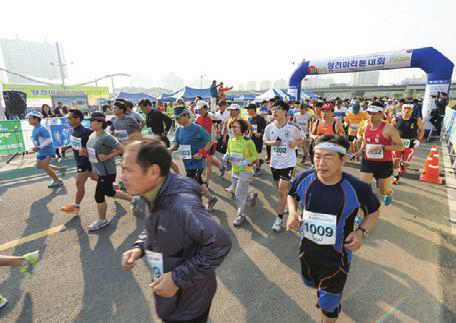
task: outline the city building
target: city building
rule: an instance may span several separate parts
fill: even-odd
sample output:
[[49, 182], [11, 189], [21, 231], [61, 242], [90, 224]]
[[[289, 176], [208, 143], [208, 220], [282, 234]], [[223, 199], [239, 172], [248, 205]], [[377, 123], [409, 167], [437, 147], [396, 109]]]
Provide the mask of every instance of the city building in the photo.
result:
[[423, 75], [422, 77], [415, 77], [415, 76], [410, 78], [406, 78], [401, 81], [401, 85], [416, 84], [422, 84], [426, 83], [427, 79], [427, 75]]
[[280, 80], [276, 80], [273, 84], [273, 87], [277, 89], [284, 89], [288, 88], [288, 85], [286, 80], [284, 79], [278, 79]]
[[268, 80], [267, 80], [260, 82], [259, 86], [259, 90], [261, 91], [265, 91], [271, 88], [272, 86], [272, 82]]
[[301, 88], [305, 89], [326, 88], [332, 87], [330, 86], [335, 83], [333, 78], [327, 77], [323, 77], [316, 75], [312, 75], [310, 76], [306, 76], [306, 77], [302, 82]]
[[161, 87], [175, 91], [183, 88], [184, 86], [184, 80], [176, 75], [174, 72], [171, 72], [161, 78], [161, 82], [160, 83]]
[[[61, 75], [57, 51], [57, 45], [54, 43], [43, 43], [24, 41], [17, 38], [15, 39], [0, 39], [0, 67], [12, 72], [27, 76], [33, 78], [37, 78], [41, 80], [61, 80]], [[4, 83], [37, 83], [35, 82], [4, 71], [0, 71], [0, 81]], [[65, 64], [65, 59], [63, 49], [59, 44], [60, 55], [62, 64]], [[67, 77], [65, 68], [63, 68], [64, 79]]]
[[366, 71], [362, 72], [352, 73], [351, 84], [354, 86], [376, 86], [380, 83], [379, 82], [380, 71]]
[[247, 82], [246, 82], [245, 86], [245, 90], [250, 91], [256, 91], [257, 89], [257, 85], [256, 81], [249, 81]]

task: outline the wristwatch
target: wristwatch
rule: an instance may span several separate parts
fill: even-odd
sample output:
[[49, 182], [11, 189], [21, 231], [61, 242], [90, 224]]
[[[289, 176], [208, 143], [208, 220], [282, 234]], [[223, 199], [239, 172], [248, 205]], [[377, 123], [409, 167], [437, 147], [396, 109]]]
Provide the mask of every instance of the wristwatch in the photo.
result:
[[356, 231], [359, 230], [361, 230], [363, 233], [363, 238], [367, 238], [368, 234], [368, 231], [360, 226], [359, 226]]

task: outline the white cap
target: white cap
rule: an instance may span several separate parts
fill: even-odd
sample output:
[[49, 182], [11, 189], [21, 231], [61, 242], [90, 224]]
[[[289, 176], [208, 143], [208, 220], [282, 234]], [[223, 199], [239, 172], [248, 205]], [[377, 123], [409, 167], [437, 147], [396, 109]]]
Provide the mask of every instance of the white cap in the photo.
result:
[[208, 106], [207, 102], [203, 101], [205, 100], [201, 100], [199, 101], [198, 101], [195, 108], [198, 109], [204, 106], [208, 107], [206, 106]]
[[41, 112], [37, 111], [31, 111], [33, 112], [29, 112], [26, 116], [26, 119], [28, 119], [32, 117], [36, 117], [41, 119], [43, 118], [43, 114], [42, 116]]
[[378, 112], [383, 112], [383, 108], [378, 106], [373, 105], [369, 105], [369, 106], [366, 111], [369, 112], [377, 113]]
[[232, 104], [228, 107], [228, 110], [239, 110], [241, 109], [239, 104], [234, 103]]

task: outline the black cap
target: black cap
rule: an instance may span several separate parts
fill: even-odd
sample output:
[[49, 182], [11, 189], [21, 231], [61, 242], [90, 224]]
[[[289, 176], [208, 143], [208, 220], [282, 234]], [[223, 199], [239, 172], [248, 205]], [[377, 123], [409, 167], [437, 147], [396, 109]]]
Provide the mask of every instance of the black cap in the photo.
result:
[[247, 109], [255, 109], [255, 111], [257, 107], [254, 103], [250, 103], [247, 107]]
[[89, 119], [91, 121], [97, 121], [101, 122], [106, 120], [106, 116], [103, 113], [99, 112], [96, 112], [92, 113]]

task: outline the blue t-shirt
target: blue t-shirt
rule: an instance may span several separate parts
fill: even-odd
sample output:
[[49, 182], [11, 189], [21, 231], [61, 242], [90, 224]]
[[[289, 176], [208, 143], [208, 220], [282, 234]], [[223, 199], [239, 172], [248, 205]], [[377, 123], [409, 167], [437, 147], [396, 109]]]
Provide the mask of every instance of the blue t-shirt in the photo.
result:
[[[344, 248], [345, 238], [354, 230], [354, 220], [359, 208], [364, 209], [368, 215], [379, 209], [380, 205], [370, 186], [351, 175], [343, 172], [341, 181], [334, 185], [326, 185], [319, 181], [315, 170], [301, 172], [294, 179], [288, 194], [300, 202], [303, 209], [317, 214], [330, 215], [336, 216], [336, 230], [332, 230], [332, 228], [323, 224], [321, 229], [318, 224], [309, 223], [307, 228], [305, 221], [301, 226], [302, 239], [300, 249], [300, 253], [304, 254], [315, 262], [327, 266], [343, 266], [348, 265], [351, 261], [351, 251]], [[319, 244], [305, 237], [304, 231], [314, 233], [318, 240], [319, 230], [321, 236], [328, 236], [334, 232], [335, 244], [331, 245]]]
[[[199, 149], [203, 148], [211, 139], [210, 135], [208, 133], [205, 129], [200, 126], [193, 123], [189, 123], [191, 124], [186, 128], [180, 125], [176, 130], [176, 134], [173, 143], [181, 148], [185, 145], [190, 145], [191, 151], [191, 156], [195, 155]], [[204, 169], [205, 165], [205, 161], [204, 158], [197, 160], [192, 158], [190, 159], [183, 159], [183, 162], [186, 169]]]
[[[35, 147], [39, 147], [45, 140], [50, 138], [52, 140], [51, 136], [49, 132], [45, 127], [40, 124], [32, 130], [32, 140], [35, 146]], [[55, 149], [51, 140], [51, 143], [40, 150], [37, 152], [38, 156], [54, 156], [55, 154]]]

